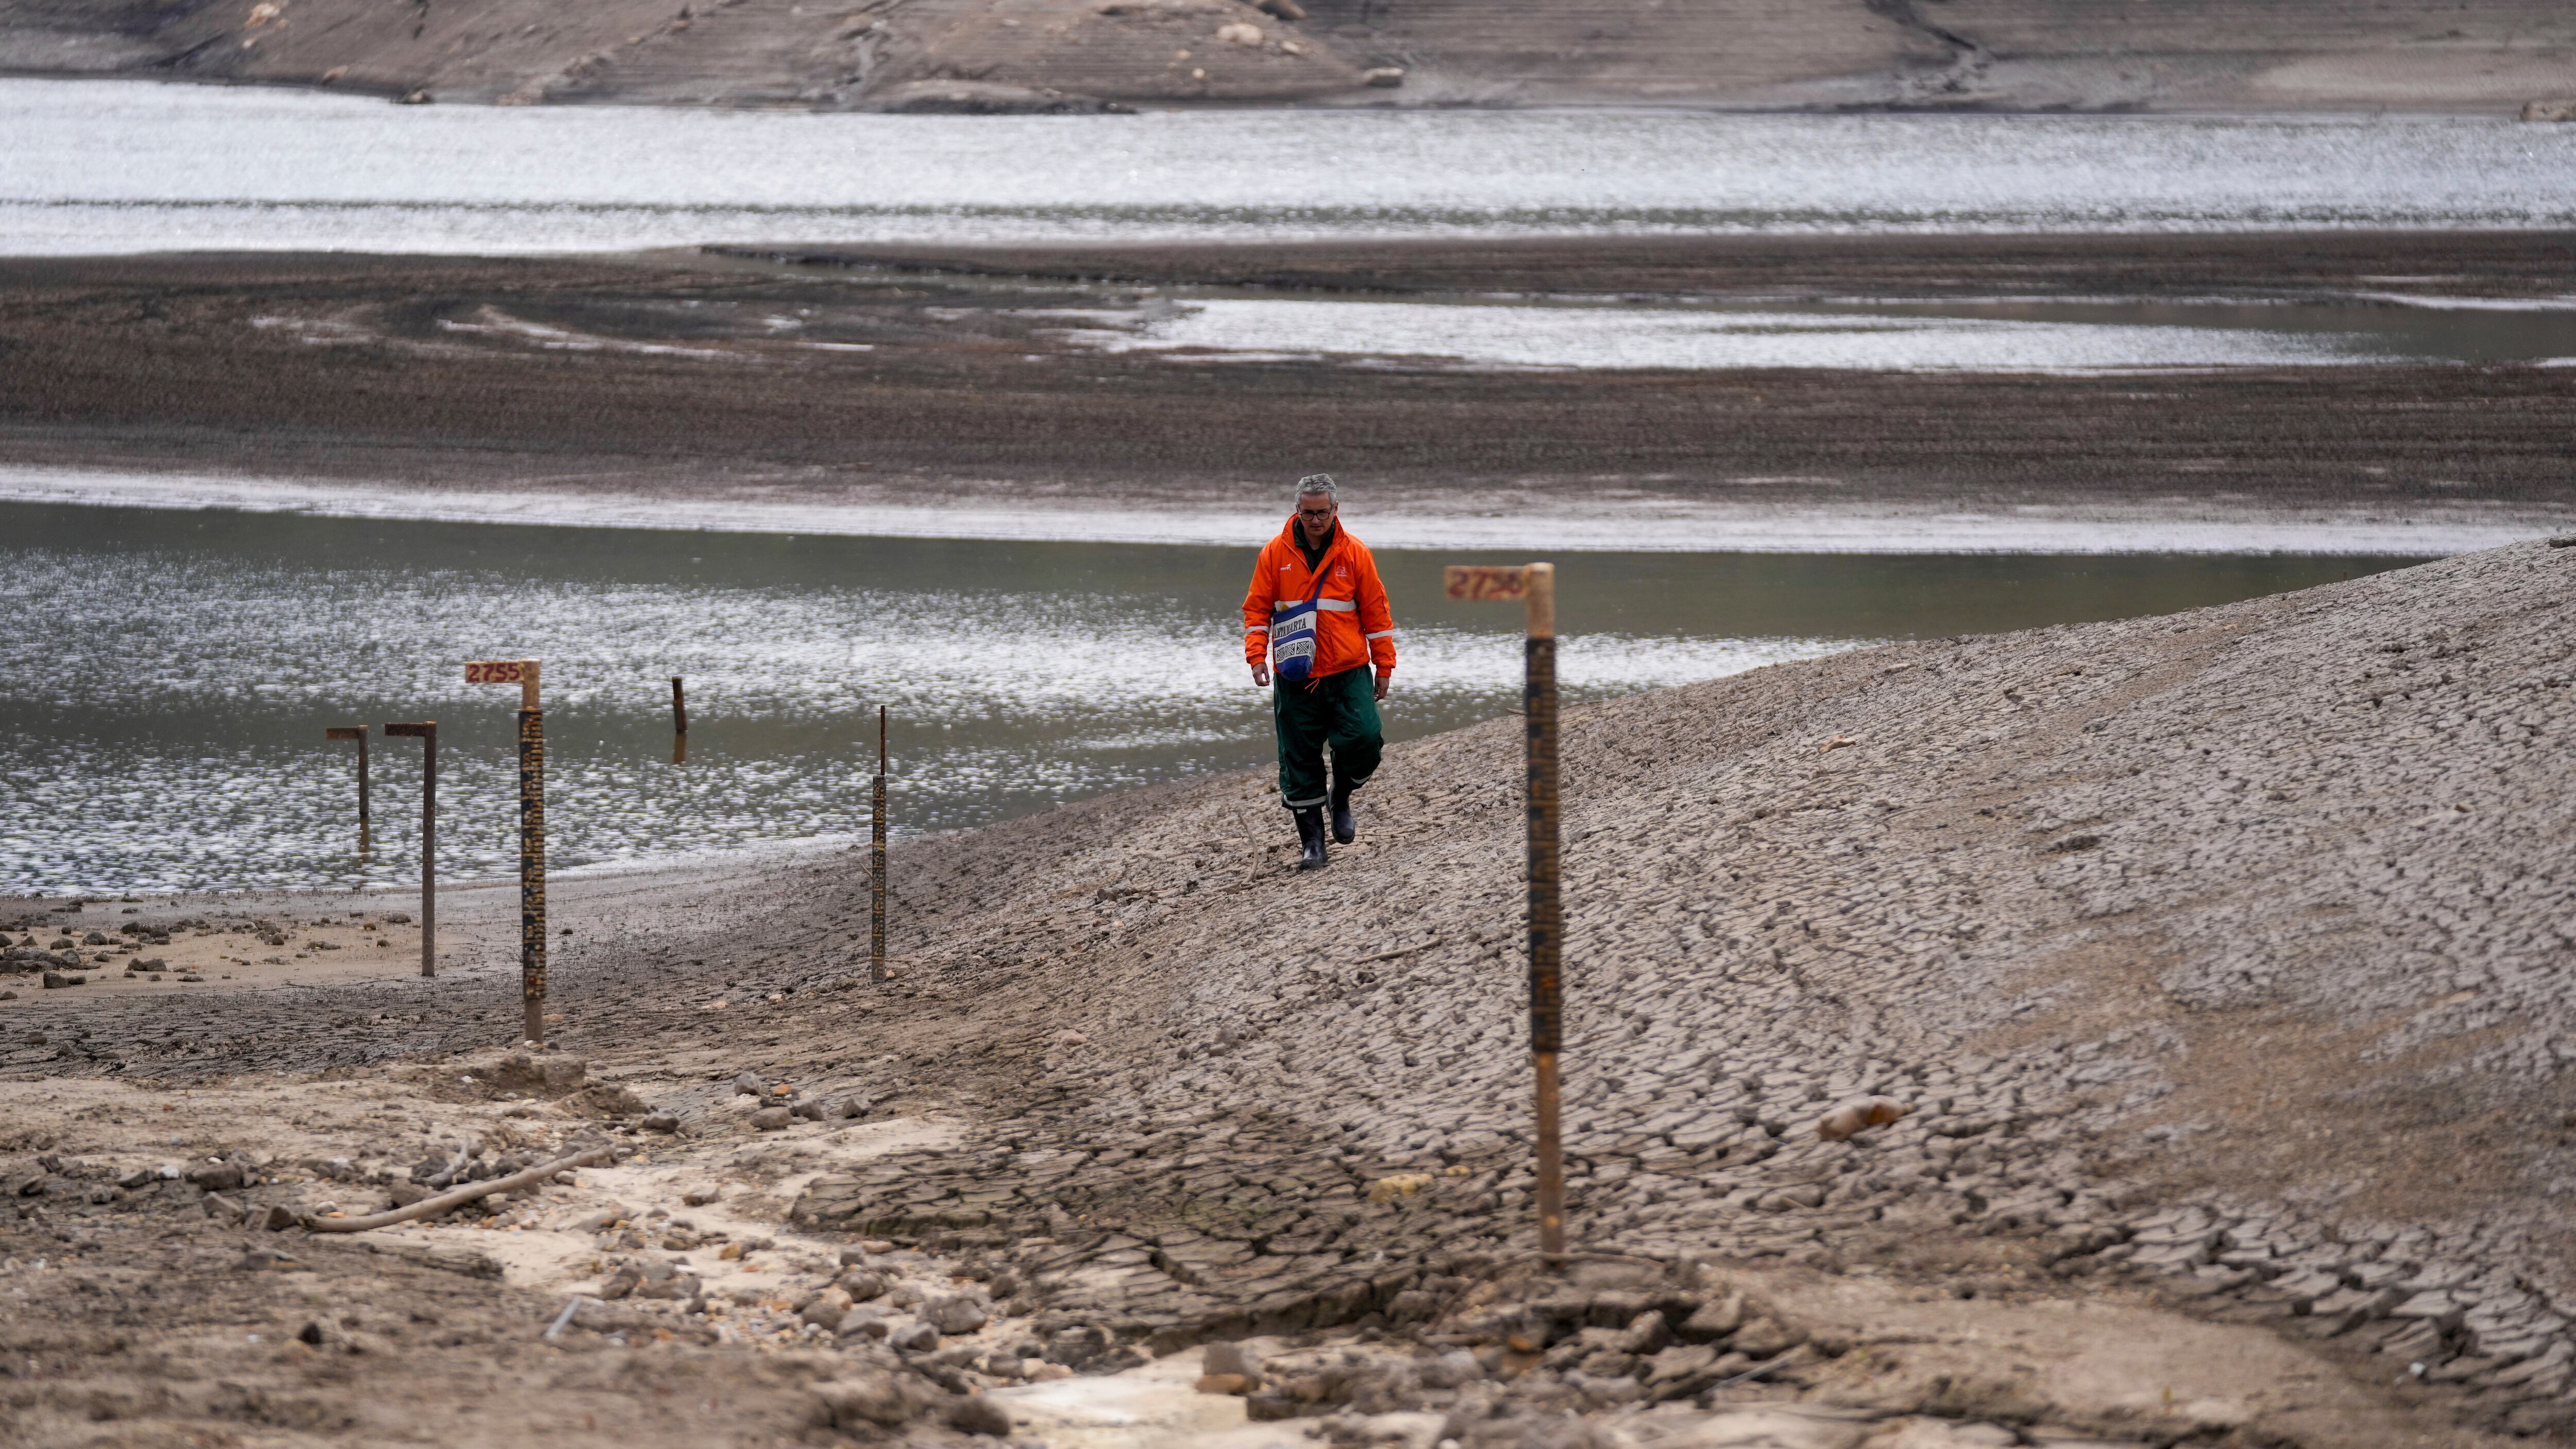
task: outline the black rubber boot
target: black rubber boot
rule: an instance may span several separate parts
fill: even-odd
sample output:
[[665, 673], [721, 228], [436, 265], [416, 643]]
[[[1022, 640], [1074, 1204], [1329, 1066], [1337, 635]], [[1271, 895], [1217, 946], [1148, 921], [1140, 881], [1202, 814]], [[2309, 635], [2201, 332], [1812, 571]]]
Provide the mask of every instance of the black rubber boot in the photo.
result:
[[1307, 807], [1293, 811], [1302, 846], [1302, 852], [1297, 868], [1302, 871], [1323, 868], [1327, 863], [1326, 830], [1323, 808], [1319, 807]]
[[1346, 845], [1355, 841], [1356, 825], [1350, 802], [1354, 787], [1336, 778], [1330, 794], [1330, 821], [1332, 838], [1337, 843]]

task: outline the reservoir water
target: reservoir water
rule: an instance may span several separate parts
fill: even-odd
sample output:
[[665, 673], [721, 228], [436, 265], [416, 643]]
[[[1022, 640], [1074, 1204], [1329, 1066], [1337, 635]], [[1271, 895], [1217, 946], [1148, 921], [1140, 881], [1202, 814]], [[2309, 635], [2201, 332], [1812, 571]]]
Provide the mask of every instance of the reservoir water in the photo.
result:
[[[0, 568], [12, 605], [0, 642], [0, 891], [62, 893], [408, 882], [416, 879], [418, 752], [408, 741], [374, 741], [376, 831], [358, 853], [350, 745], [325, 742], [326, 727], [433, 718], [441, 725], [441, 874], [451, 879], [503, 876], [514, 862], [513, 689], [463, 684], [464, 660], [534, 656], [546, 661], [551, 859], [559, 869], [865, 831], [877, 705], [892, 714], [894, 814], [902, 833], [971, 826], [1102, 792], [1215, 771], [1268, 768], [1267, 696], [1247, 682], [1237, 612], [1257, 537], [1239, 547], [865, 538], [403, 522], [0, 503]], [[2407, 560], [2308, 556], [1914, 556], [1592, 552], [1560, 559], [1562, 674], [1577, 699], [1671, 685], [1866, 643], [2181, 609], [2354, 576]], [[1437, 596], [1441, 563], [1509, 560], [1487, 552], [1380, 550], [1403, 652], [1387, 725], [1402, 740], [1499, 715], [1517, 702], [1519, 650], [1512, 611], [1450, 604]], [[667, 678], [687, 678], [692, 726], [685, 763], [673, 763]]]
[[2457, 117], [2188, 117], [1745, 115], [1647, 111], [1185, 112], [1134, 116], [936, 117], [599, 107], [404, 106], [328, 93], [90, 81], [0, 80], [0, 254], [71, 254], [189, 249], [304, 249], [492, 253], [618, 250], [729, 241], [1051, 241], [1616, 232], [2192, 231], [2298, 227], [2543, 228], [2576, 223], [2576, 129]]

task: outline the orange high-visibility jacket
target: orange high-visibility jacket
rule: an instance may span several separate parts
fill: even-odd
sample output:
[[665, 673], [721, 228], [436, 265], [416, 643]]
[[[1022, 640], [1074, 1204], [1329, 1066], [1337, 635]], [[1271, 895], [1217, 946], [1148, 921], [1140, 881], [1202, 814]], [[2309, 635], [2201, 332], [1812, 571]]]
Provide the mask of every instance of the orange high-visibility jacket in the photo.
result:
[[[1373, 662], [1380, 671], [1392, 671], [1396, 661], [1391, 610], [1369, 549], [1343, 526], [1338, 526], [1335, 539], [1319, 563], [1324, 580], [1317, 608], [1315, 677], [1325, 676]], [[1295, 533], [1299, 523], [1292, 514], [1284, 530], [1263, 547], [1243, 603], [1246, 660], [1255, 665], [1268, 662], [1270, 622], [1275, 608], [1304, 602], [1315, 589], [1315, 574], [1309, 571]]]

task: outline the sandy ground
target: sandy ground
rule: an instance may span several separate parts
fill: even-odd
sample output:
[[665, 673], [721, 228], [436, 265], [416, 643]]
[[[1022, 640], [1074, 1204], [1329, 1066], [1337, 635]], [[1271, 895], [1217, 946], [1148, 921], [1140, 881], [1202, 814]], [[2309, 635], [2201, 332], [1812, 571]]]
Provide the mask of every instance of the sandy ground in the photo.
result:
[[[1567, 718], [1568, 1142], [1576, 1263], [1562, 1279], [1533, 1269], [1517, 959], [1518, 727], [1509, 720], [1399, 747], [1362, 801], [1362, 843], [1302, 877], [1279, 811], [1250, 776], [1163, 787], [904, 847], [895, 878], [897, 981], [866, 983], [859, 857], [831, 853], [595, 882], [559, 894], [558, 1056], [507, 1058], [517, 1002], [508, 972], [308, 987], [70, 988], [0, 1004], [7, 1408], [26, 1443], [548, 1441], [747, 1442], [993, 1433], [1058, 1444], [1269, 1443], [1281, 1422], [1342, 1442], [1919, 1445], [2031, 1443], [2478, 1444], [2486, 1432], [2562, 1437], [2576, 1417], [2563, 1199], [2569, 1173], [2563, 756], [2576, 551], [2535, 544], [2180, 616], [1868, 650], [1575, 710]], [[242, 1225], [374, 1209], [446, 1163], [492, 1172], [588, 1144], [618, 1155], [486, 1215], [351, 1237]], [[1877, 1092], [1911, 1110], [1847, 1142], [1814, 1133], [1836, 1102]], [[8, 903], [0, 919], [122, 920], [123, 904]], [[497, 893], [456, 907], [463, 938], [507, 923]], [[152, 899], [131, 919], [171, 925], [227, 903]], [[579, 1294], [636, 1287], [545, 1329]]]
[[244, 475], [492, 496], [795, 509], [1044, 510], [1273, 515], [1278, 481], [1324, 467], [1366, 491], [1375, 514], [1563, 516], [1614, 527], [1645, 517], [1711, 528], [1783, 514], [2171, 522], [2443, 521], [2544, 531], [2569, 517], [2564, 420], [2576, 369], [2514, 366], [2376, 366], [2076, 376], [1791, 371], [1532, 373], [1089, 352], [1064, 341], [1052, 308], [1144, 308], [1170, 287], [1218, 284], [1289, 296], [1428, 296], [1523, 290], [1619, 296], [2335, 296], [2387, 292], [2497, 299], [2576, 294], [2576, 254], [2556, 235], [2331, 235], [2258, 238], [1923, 238], [964, 252], [804, 249], [596, 261], [173, 257], [0, 263], [0, 327], [22, 361], [0, 403], [0, 437], [15, 468]]
[[154, 0], [9, 0], [0, 6], [0, 65], [37, 73], [164, 75], [305, 84], [508, 104], [595, 102], [958, 110], [1062, 110], [1124, 105], [1649, 105], [1950, 109], [2444, 109], [2509, 113], [2529, 101], [2568, 99], [2576, 22], [2546, 0], [2487, 0], [2433, 17], [2348, 0], [2160, 0], [2110, 8], [2034, 0], [1871, 0], [1867, 3], [1619, 0], [1503, 9], [1459, 0], [1312, 0], [1298, 4], [1236, 0], [857, 0], [821, 5], [788, 0], [604, 0], [572, 10], [531, 0], [474, 0], [406, 8], [353, 0], [167, 5]]

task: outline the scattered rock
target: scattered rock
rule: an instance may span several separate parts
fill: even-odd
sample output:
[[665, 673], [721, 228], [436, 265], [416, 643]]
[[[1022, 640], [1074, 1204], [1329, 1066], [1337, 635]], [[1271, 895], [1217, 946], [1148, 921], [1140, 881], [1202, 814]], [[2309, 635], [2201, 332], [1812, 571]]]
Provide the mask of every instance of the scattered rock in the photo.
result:
[[1262, 45], [1265, 37], [1259, 27], [1245, 22], [1235, 22], [1220, 26], [1216, 32], [1218, 42], [1256, 49]]
[[891, 1332], [891, 1326], [882, 1313], [872, 1307], [861, 1305], [848, 1309], [835, 1326], [835, 1333], [842, 1337], [851, 1337], [863, 1334], [882, 1340]]
[[1680, 1326], [1679, 1334], [1685, 1341], [1706, 1342], [1722, 1338], [1736, 1331], [1745, 1319], [1745, 1300], [1740, 1292], [1702, 1303]]
[[639, 1124], [643, 1130], [664, 1135], [676, 1134], [680, 1128], [680, 1119], [674, 1114], [665, 1112], [646, 1115]]
[[1768, 1358], [1804, 1343], [1804, 1335], [1768, 1317], [1757, 1317], [1741, 1326], [1733, 1336], [1732, 1346], [1735, 1351], [1758, 1358]]
[[245, 1173], [241, 1165], [231, 1160], [198, 1165], [185, 1171], [185, 1180], [193, 1185], [210, 1192], [226, 1192], [239, 1189], [244, 1185]]
[[898, 1351], [908, 1353], [926, 1353], [936, 1350], [940, 1344], [940, 1334], [934, 1326], [926, 1322], [917, 1322], [893, 1332], [887, 1338], [888, 1345]]
[[675, 1301], [683, 1301], [697, 1297], [702, 1289], [701, 1281], [693, 1275], [680, 1272], [667, 1263], [649, 1262], [642, 1265], [642, 1280], [633, 1287], [633, 1296], [641, 1299]]
[[2565, 101], [2553, 102], [2536, 100], [2526, 104], [2519, 113], [2519, 119], [2525, 122], [2540, 122], [2559, 123], [2576, 122], [2576, 101]]
[[1365, 85], [1374, 88], [1400, 88], [1404, 82], [1407, 73], [1402, 67], [1377, 67], [1362, 71], [1362, 79]]
[[956, 1294], [932, 1299], [920, 1310], [922, 1319], [943, 1335], [958, 1336], [973, 1333], [983, 1328], [991, 1319], [986, 1307], [972, 1295]]
[[936, 1403], [937, 1391], [904, 1375], [885, 1372], [819, 1383], [810, 1390], [815, 1404], [814, 1417], [820, 1427], [855, 1429], [866, 1427], [895, 1428], [918, 1419]]
[[798, 1317], [804, 1323], [836, 1328], [855, 1305], [851, 1295], [837, 1288], [828, 1288], [809, 1299], [799, 1310]]
[[84, 985], [86, 981], [85, 975], [67, 975], [53, 971], [45, 971], [41, 977], [42, 989], [57, 989]]
[[751, 1127], [759, 1131], [776, 1131], [788, 1127], [794, 1119], [789, 1109], [782, 1107], [767, 1107], [754, 1112], [749, 1119]]
[[736, 1094], [765, 1098], [770, 1095], [770, 1087], [766, 1080], [755, 1072], [745, 1071], [734, 1079], [733, 1086]]
[[1007, 1438], [1012, 1430], [1012, 1422], [1007, 1412], [997, 1403], [979, 1394], [964, 1396], [948, 1407], [945, 1417], [949, 1427], [964, 1433], [1001, 1438]]
[[1217, 1342], [1206, 1345], [1202, 1351], [1202, 1375], [1238, 1378], [1247, 1386], [1243, 1390], [1228, 1389], [1219, 1392], [1238, 1393], [1260, 1388], [1264, 1383], [1261, 1363], [1243, 1350], [1240, 1344], [1229, 1342]]

